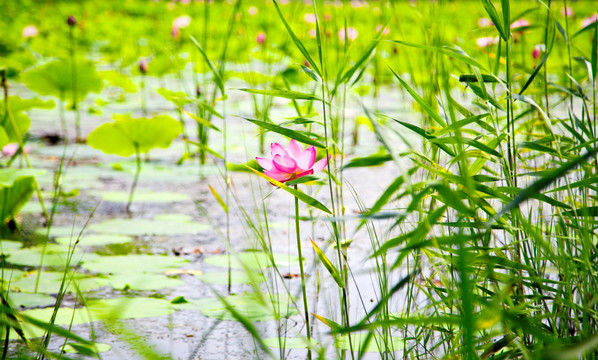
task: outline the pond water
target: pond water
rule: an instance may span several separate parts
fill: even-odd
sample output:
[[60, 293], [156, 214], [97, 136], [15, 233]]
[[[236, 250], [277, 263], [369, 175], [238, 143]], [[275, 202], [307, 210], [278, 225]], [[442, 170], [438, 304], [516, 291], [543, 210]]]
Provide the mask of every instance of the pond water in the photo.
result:
[[[125, 208], [135, 168], [135, 160], [107, 155], [84, 144], [48, 145], [41, 139], [49, 134], [60, 133], [59, 121], [53, 111], [32, 111], [31, 143], [30, 157], [33, 165], [47, 171], [38, 177], [47, 206], [51, 203], [53, 176], [65, 156], [61, 185], [64, 196], [58, 200], [48, 246], [37, 244], [30, 249], [8, 250], [8, 241], [2, 246], [9, 255], [8, 262], [31, 273], [14, 272], [11, 287], [16, 295], [34, 292], [37, 274], [34, 270], [44, 251], [44, 270], [40, 277], [36, 299], [21, 300], [30, 309], [23, 312], [43, 320], [49, 319], [55, 295], [60, 285], [69, 247], [82, 234], [70, 264], [76, 271], [73, 279], [88, 304], [88, 312], [81, 310], [81, 300], [72, 284], [63, 301], [56, 324], [67, 327], [74, 318], [72, 330], [80, 335], [111, 347], [100, 355], [105, 359], [141, 358], [150, 348], [176, 359], [237, 359], [260, 358], [265, 355], [246, 330], [227, 313], [215, 294], [225, 296], [249, 316], [258, 332], [274, 345], [271, 350], [277, 355], [278, 335], [287, 336], [286, 358], [305, 358], [305, 351], [298, 336], [305, 332], [297, 310], [300, 306], [300, 281], [295, 241], [293, 197], [248, 172], [230, 172], [229, 218], [210, 190], [211, 185], [223, 198], [226, 193], [223, 161], [216, 159], [201, 167], [194, 159], [177, 166], [186, 144], [179, 138], [167, 149], [152, 150], [143, 165], [130, 215]], [[301, 216], [315, 215], [314, 221], [302, 221], [301, 230], [307, 275], [310, 312], [331, 314], [338, 308], [338, 294], [322, 266], [316, 268], [310, 239], [314, 239], [333, 260], [335, 252], [327, 241], [332, 230], [327, 218], [301, 205]], [[349, 290], [351, 319], [359, 319], [378, 300], [374, 297], [377, 281], [372, 271], [375, 264], [366, 257], [372, 248], [364, 228], [353, 234], [357, 220], [346, 222], [352, 242], [347, 253], [352, 273]], [[346, 215], [359, 214], [359, 208], [348, 189], [352, 188], [364, 204], [371, 204], [396, 176], [397, 166], [389, 164], [378, 167], [350, 169], [344, 172]], [[258, 155], [257, 127], [238, 117], [227, 116], [228, 161], [243, 164]], [[34, 197], [23, 210], [20, 221], [27, 243], [43, 242], [46, 234], [38, 201]], [[268, 216], [269, 239], [282, 279], [273, 273], [250, 224], [265, 228], [264, 205]], [[83, 134], [88, 133], [116, 113], [134, 109], [136, 98], [98, 115], [84, 115]], [[363, 126], [358, 145], [349, 149], [347, 158], [375, 153], [380, 145], [374, 135]], [[231, 91], [226, 113], [250, 116], [250, 98], [244, 93]], [[337, 351], [326, 326], [312, 317], [311, 324], [318, 339], [325, 340], [329, 352]], [[252, 292], [268, 298], [272, 294], [283, 319], [274, 320], [271, 309], [260, 308]], [[150, 113], [173, 113], [172, 107], [157, 95], [149, 95]], [[330, 203], [327, 187], [301, 185], [302, 189], [324, 203]], [[378, 106], [388, 106], [387, 113], [408, 111], [398, 107], [389, 90]], [[279, 101], [270, 112], [280, 120], [290, 112], [288, 101]], [[211, 147], [223, 149], [222, 134], [211, 132]], [[65, 341], [55, 335], [48, 349], [58, 351]], [[230, 253], [233, 261], [230, 293], [227, 284]], [[353, 118], [360, 113], [357, 107], [347, 106], [347, 117]], [[192, 137], [196, 130], [188, 120], [185, 131]], [[237, 262], [239, 256], [249, 262], [250, 269], [245, 269]], [[267, 142], [286, 140], [269, 132]], [[40, 332], [30, 328], [30, 336], [41, 336]], [[391, 277], [398, 279], [402, 272], [398, 271]], [[295, 297], [290, 301], [285, 288]], [[114, 324], [112, 317], [125, 320]], [[15, 92], [28, 94], [17, 86]], [[94, 320], [105, 319], [88, 324], [90, 317]]]

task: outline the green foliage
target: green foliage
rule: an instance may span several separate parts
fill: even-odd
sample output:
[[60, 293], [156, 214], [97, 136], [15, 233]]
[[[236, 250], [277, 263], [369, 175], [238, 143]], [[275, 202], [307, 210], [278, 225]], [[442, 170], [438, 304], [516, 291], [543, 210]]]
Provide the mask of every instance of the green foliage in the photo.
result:
[[0, 169], [0, 221], [3, 222], [10, 218], [14, 218], [19, 211], [29, 200], [34, 192], [36, 185], [35, 176], [44, 171], [39, 171], [23, 169]]
[[118, 117], [116, 121], [103, 124], [90, 133], [87, 139], [87, 143], [92, 147], [109, 154], [114, 154], [122, 156], [130, 156], [137, 153], [145, 153], [155, 148], [165, 148], [169, 147], [172, 141], [181, 134], [183, 130], [181, 124], [170, 116], [164, 115], [159, 115], [151, 118], [133, 118], [126, 116]]

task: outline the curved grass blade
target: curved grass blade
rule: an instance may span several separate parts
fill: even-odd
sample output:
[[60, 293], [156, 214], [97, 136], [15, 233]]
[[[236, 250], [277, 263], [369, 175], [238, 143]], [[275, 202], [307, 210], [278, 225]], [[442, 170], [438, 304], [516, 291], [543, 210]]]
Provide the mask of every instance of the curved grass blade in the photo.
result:
[[333, 214], [327, 207], [317, 200], [302, 192], [294, 189], [264, 174], [259, 171], [252, 168], [248, 166], [244, 166], [249, 170], [259, 176], [265, 179], [274, 185], [288, 192], [303, 202], [307, 204], [323, 211], [329, 214]]
[[[509, 34], [505, 30], [505, 26], [500, 18], [496, 9], [490, 0], [481, 0], [482, 3], [488, 15], [498, 31], [501, 37], [505, 41], [509, 41]], [[510, 19], [505, 19], [506, 22]], [[503, 14], [505, 9], [503, 7]], [[507, 30], [509, 26], [507, 23]], [[503, 3], [504, 6], [504, 0]]]
[[447, 125], [443, 118], [432, 108], [433, 107], [429, 104], [418, 94], [389, 66], [388, 66], [391, 71], [395, 77], [421, 107], [437, 124], [443, 127], [444, 129]]
[[340, 273], [328, 258], [325, 254], [317, 245], [311, 238], [310, 240], [316, 254], [324, 266], [340, 288], [344, 288], [345, 286], [344, 282]]
[[244, 117], [240, 117], [263, 128], [283, 135], [309, 145], [312, 145], [319, 148], [325, 148], [325, 145], [312, 139], [301, 132], [296, 131], [283, 127], [270, 123], [254, 119]]
[[[421, 128], [409, 123], [398, 120], [397, 119], [391, 118], [392, 119], [423, 137], [428, 140], [433, 140], [438, 138], [429, 134], [428, 133], [428, 132]], [[435, 143], [435, 145], [439, 147], [442, 150], [453, 157], [456, 156], [454, 152], [448, 147], [445, 144], [441, 143]]]
[[275, 6], [277, 12], [292, 40], [308, 62], [321, 79], [322, 74], [316, 63], [312, 58], [307, 50], [299, 38], [295, 34], [286, 20], [281, 11], [278, 3], [276, 0], [272, 0]]
[[554, 22], [550, 22], [551, 26], [550, 27], [550, 35], [545, 55], [538, 65], [536, 67], [530, 76], [525, 84], [519, 92], [519, 95], [522, 95], [524, 91], [528, 88], [531, 83], [545, 63], [551, 52], [553, 47], [556, 34], [556, 26], [554, 26]]
[[551, 171], [541, 178], [536, 181], [526, 188], [514, 199], [499, 211], [492, 219], [489, 223], [490, 224], [521, 204], [546, 187], [551, 184], [557, 179], [563, 176], [568, 172], [585, 162], [589, 159], [595, 157], [596, 153], [598, 153], [598, 148], [584, 154], [571, 161], [570, 161]]
[[225, 94], [224, 83], [222, 75], [216, 68], [214, 64], [212, 62], [208, 57], [204, 50], [197, 40], [192, 36], [190, 36], [191, 41], [194, 43], [202, 55], [205, 61], [208, 65], [214, 76], [214, 79], [216, 83], [222, 94]]
[[275, 90], [271, 90], [251, 89], [243, 88], [238, 90], [240, 90], [245, 92], [263, 95], [276, 97], [280, 97], [288, 99], [299, 100], [312, 100], [321, 101], [320, 98], [312, 94], [303, 93], [290, 90], [277, 89]]

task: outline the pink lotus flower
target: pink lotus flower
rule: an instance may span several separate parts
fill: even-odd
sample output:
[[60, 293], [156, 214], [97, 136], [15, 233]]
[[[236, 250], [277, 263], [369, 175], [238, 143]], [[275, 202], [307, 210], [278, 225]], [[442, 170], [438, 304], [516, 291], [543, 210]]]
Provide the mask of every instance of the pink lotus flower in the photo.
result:
[[326, 166], [328, 162], [328, 158], [324, 158], [316, 162], [316, 150], [314, 146], [307, 146], [304, 150], [295, 139], [291, 139], [287, 150], [280, 143], [271, 143], [271, 158], [266, 158], [256, 157], [257, 162], [264, 170], [264, 174], [282, 183], [323, 170]]

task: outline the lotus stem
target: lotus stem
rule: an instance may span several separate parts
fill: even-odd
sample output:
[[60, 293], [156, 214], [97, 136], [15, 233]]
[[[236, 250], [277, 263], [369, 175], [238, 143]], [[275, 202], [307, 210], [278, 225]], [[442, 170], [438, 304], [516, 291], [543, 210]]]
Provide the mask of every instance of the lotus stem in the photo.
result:
[[132, 185], [129, 195], [128, 204], [127, 202], [126, 210], [129, 215], [131, 214], [130, 208], [133, 200], [134, 192], [136, 188], [138, 181], [141, 169], [141, 158], [138, 145], [135, 145], [136, 153], [136, 171]]

